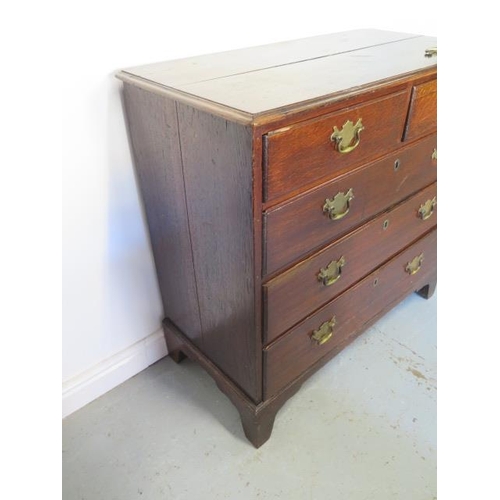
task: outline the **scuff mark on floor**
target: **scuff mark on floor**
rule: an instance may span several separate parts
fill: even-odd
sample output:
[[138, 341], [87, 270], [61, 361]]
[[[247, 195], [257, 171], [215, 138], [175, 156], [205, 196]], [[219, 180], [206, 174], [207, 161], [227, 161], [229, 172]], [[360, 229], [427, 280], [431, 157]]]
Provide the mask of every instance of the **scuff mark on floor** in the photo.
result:
[[391, 340], [409, 351], [415, 356], [419, 358], [424, 361], [425, 361], [425, 358], [420, 355], [412, 349], [406, 345], [396, 339], [390, 337], [390, 341]]
[[425, 380], [428, 380], [426, 376], [424, 375], [418, 370], [414, 368], [408, 366], [407, 371], [411, 372], [416, 378], [417, 378]]

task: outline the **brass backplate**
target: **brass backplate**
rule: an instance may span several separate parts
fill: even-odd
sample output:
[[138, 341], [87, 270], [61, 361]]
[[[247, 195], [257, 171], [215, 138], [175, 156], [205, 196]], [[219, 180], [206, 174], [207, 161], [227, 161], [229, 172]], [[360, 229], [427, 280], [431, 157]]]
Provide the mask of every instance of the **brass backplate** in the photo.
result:
[[333, 335], [333, 329], [336, 323], [336, 318], [334, 315], [330, 320], [324, 323], [316, 330], [314, 330], [311, 336], [311, 340], [315, 341], [319, 345], [323, 345], [331, 339]]
[[411, 261], [407, 263], [405, 270], [405, 271], [411, 275], [413, 275], [417, 273], [420, 269], [422, 265], [424, 258], [424, 256], [422, 252], [421, 254], [412, 259]]
[[347, 120], [340, 131], [337, 126], [334, 126], [333, 132], [330, 137], [330, 140], [335, 143], [338, 151], [343, 154], [348, 153], [355, 149], [360, 144], [360, 134], [364, 129], [361, 118], [359, 118], [355, 125], [351, 120]]
[[336, 220], [341, 218], [345, 216], [349, 212], [350, 206], [350, 201], [354, 198], [353, 189], [351, 188], [345, 193], [341, 192], [337, 193], [334, 197], [330, 199], [326, 199], [323, 208], [323, 212], [327, 214], [331, 220]]
[[419, 207], [418, 213], [419, 217], [423, 220], [427, 220], [428, 219], [433, 215], [437, 202], [437, 198], [435, 197], [433, 198], [428, 200], [423, 204]]
[[318, 280], [322, 282], [326, 286], [331, 286], [341, 278], [342, 268], [345, 264], [345, 257], [343, 256], [336, 260], [332, 260], [325, 268], [321, 268], [317, 276]]

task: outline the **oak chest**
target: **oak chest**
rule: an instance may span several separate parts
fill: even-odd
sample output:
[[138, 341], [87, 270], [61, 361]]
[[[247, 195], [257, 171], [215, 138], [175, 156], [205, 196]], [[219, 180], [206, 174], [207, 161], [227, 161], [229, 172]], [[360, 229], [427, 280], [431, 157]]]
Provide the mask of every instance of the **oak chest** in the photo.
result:
[[170, 355], [177, 363], [186, 355], [202, 365], [239, 410], [246, 436], [257, 448], [269, 438], [277, 411], [299, 388], [302, 382], [405, 296], [414, 291], [428, 298], [436, 287], [436, 39], [423, 36], [372, 30], [359, 30], [122, 70], [117, 76], [124, 82], [124, 100], [133, 152], [149, 228], [165, 314], [163, 325]]

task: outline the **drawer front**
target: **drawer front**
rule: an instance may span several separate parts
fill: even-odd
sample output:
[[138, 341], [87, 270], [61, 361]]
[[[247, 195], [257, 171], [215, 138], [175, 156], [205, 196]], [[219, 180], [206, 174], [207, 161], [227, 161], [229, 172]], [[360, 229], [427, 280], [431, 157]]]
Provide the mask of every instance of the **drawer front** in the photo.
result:
[[436, 223], [436, 184], [434, 183], [391, 210], [381, 214], [355, 231], [329, 245], [321, 251], [268, 282], [264, 287], [266, 336], [265, 343], [270, 342], [322, 305], [331, 300], [365, 276], [389, 258], [430, 230]]
[[[322, 308], [264, 350], [265, 376], [265, 399], [274, 395], [324, 356], [335, 351], [339, 351], [374, 318], [385, 311], [410, 292], [424, 287], [436, 271], [436, 231], [433, 230], [387, 263]], [[416, 258], [423, 256], [419, 269]], [[414, 274], [410, 274], [410, 270], [417, 270]]]
[[[360, 165], [368, 160], [384, 155], [400, 145], [407, 113], [408, 93], [404, 91], [384, 98], [327, 115], [317, 119], [304, 122], [272, 132], [264, 136], [265, 165], [264, 196], [266, 201], [272, 200], [291, 192], [313, 186], [321, 180], [331, 179], [350, 169]], [[359, 143], [352, 151], [341, 153], [340, 150], [346, 150], [355, 145], [359, 138]], [[335, 126], [338, 131], [337, 139], [331, 140]], [[350, 120], [354, 126], [345, 125]], [[363, 129], [358, 133], [360, 125]]]
[[[436, 161], [431, 157], [437, 142], [434, 135], [371, 164], [356, 170], [288, 202], [267, 211], [264, 215], [265, 246], [264, 257], [264, 274], [272, 274], [336, 238], [348, 232], [361, 223], [432, 183], [436, 180]], [[349, 192], [355, 197], [347, 202]], [[341, 201], [335, 205], [335, 200]]]
[[420, 85], [413, 86], [412, 94], [404, 140], [406, 141], [413, 140], [436, 131], [437, 125], [437, 79]]

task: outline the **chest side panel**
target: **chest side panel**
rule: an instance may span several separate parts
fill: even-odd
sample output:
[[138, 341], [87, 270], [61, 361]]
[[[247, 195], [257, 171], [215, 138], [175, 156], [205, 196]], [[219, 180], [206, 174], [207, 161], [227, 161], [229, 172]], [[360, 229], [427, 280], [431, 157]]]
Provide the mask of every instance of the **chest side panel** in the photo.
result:
[[261, 361], [260, 329], [255, 320], [252, 171], [252, 128], [233, 123], [183, 104], [177, 103], [177, 109], [187, 205], [204, 343], [204, 352], [222, 370], [229, 376], [256, 402], [261, 398]]
[[130, 85], [124, 85], [124, 100], [136, 169], [149, 229], [150, 237], [165, 314], [174, 323], [198, 346], [202, 348], [202, 334], [199, 314], [187, 215], [176, 115], [175, 102], [166, 98]]

